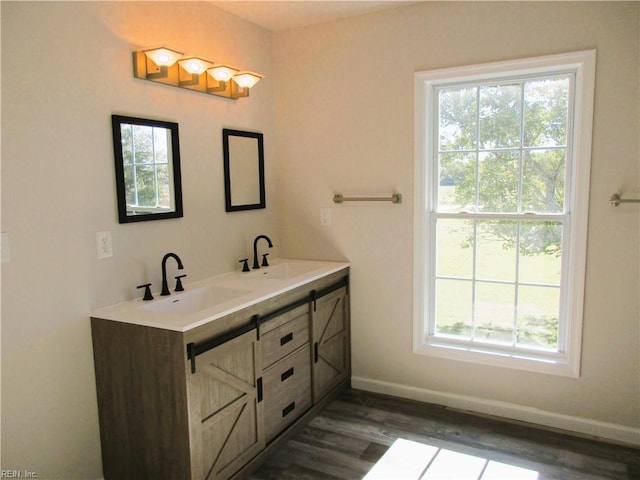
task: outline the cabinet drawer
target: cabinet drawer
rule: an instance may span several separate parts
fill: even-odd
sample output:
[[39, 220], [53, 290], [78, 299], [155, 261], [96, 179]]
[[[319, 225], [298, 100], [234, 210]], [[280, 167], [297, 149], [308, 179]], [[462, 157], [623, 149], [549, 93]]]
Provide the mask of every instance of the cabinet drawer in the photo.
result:
[[297, 315], [287, 322], [267, 332], [262, 335], [262, 350], [263, 368], [267, 368], [274, 363], [292, 352], [309, 341], [309, 318], [308, 307], [296, 311]]
[[291, 355], [281, 360], [264, 372], [263, 377], [265, 424], [267, 441], [271, 439], [303, 413], [311, 404], [310, 349], [307, 345]]

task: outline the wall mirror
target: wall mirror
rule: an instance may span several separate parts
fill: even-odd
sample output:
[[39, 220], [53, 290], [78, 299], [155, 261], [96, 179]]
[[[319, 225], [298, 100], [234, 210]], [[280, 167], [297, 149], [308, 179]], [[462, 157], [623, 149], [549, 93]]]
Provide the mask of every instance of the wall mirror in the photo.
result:
[[182, 217], [183, 213], [182, 201], [178, 123], [121, 116], [112, 114], [112, 121], [119, 222], [124, 223]]
[[223, 142], [226, 212], [265, 208], [264, 154], [263, 147], [263, 134], [229, 129], [223, 129]]

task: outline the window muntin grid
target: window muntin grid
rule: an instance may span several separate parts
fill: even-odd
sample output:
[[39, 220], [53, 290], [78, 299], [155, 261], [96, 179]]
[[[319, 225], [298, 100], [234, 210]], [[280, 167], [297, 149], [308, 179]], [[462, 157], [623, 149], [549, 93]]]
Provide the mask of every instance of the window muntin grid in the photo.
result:
[[[549, 352], [563, 352], [566, 333], [563, 317], [566, 291], [562, 274], [562, 252], [568, 245], [570, 213], [567, 202], [569, 187], [570, 132], [574, 75], [570, 72], [553, 75], [502, 79], [481, 83], [440, 85], [435, 90], [436, 105], [433, 124], [436, 129], [434, 207], [431, 212], [431, 242], [435, 259], [429, 320], [429, 335], [455, 343], [485, 344], [509, 350], [541, 350]], [[552, 260], [549, 268], [556, 272], [552, 278], [534, 278], [530, 259], [534, 254]], [[485, 259], [487, 255], [500, 258], [487, 267]], [[457, 272], [445, 271], [453, 264]]]

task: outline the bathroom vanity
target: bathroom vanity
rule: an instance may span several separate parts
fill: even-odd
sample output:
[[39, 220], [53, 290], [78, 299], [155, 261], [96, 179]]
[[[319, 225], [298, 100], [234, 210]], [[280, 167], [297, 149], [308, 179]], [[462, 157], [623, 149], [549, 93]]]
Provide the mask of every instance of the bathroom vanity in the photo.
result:
[[350, 382], [349, 293], [349, 267], [348, 263], [293, 260], [276, 260], [269, 266], [247, 273], [233, 272], [185, 286], [185, 291], [149, 301], [136, 300], [92, 311], [92, 328], [104, 475], [106, 480], [142, 479], [146, 478], [187, 480], [241, 478], [256, 467], [265, 456]]

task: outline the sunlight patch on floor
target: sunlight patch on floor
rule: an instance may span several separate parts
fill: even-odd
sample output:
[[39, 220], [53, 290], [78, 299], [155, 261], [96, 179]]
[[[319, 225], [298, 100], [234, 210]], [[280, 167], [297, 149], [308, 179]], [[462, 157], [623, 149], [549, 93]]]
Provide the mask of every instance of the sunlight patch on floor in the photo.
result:
[[362, 480], [452, 480], [535, 480], [539, 477], [537, 471], [482, 458], [404, 439], [397, 439]]

